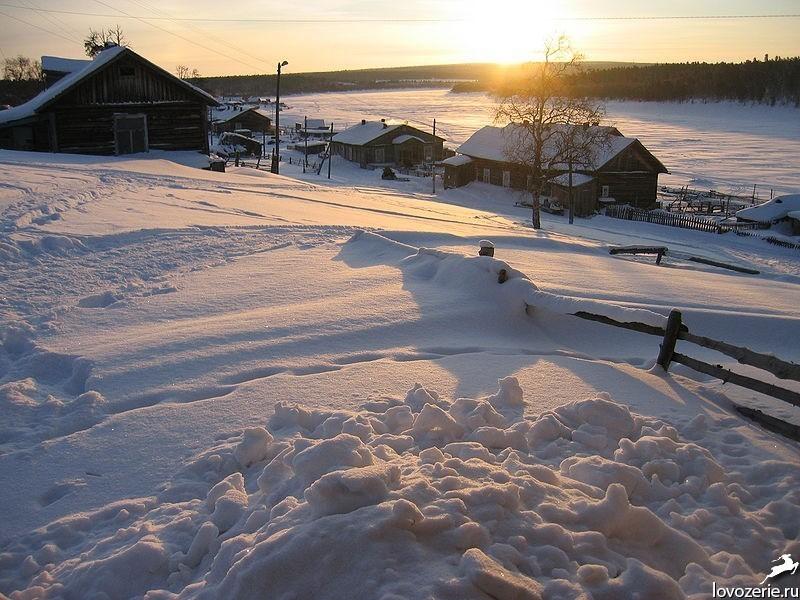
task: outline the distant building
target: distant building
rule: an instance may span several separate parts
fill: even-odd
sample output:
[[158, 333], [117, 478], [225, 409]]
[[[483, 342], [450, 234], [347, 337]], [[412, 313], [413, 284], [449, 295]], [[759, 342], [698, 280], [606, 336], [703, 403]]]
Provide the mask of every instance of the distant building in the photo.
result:
[[777, 197], [758, 205], [742, 209], [736, 212], [736, 219], [740, 221], [756, 223], [760, 229], [768, 229], [775, 225], [785, 223], [789, 224], [791, 232], [795, 235], [800, 234], [800, 194], [790, 194]]
[[364, 167], [371, 165], [397, 165], [410, 166], [423, 163], [429, 163], [440, 160], [443, 154], [443, 139], [406, 124], [389, 124], [384, 121], [369, 122], [362, 119], [360, 124], [347, 129], [333, 136], [331, 144], [331, 152]]
[[82, 69], [92, 62], [90, 59], [72, 59], [49, 56], [41, 56], [42, 72], [46, 89], [50, 87], [63, 77], [78, 70]]
[[260, 108], [253, 107], [242, 111], [235, 111], [224, 118], [214, 122], [212, 126], [215, 133], [229, 132], [233, 132], [244, 129], [264, 134], [273, 132], [271, 112]]
[[[590, 164], [574, 167], [572, 184], [577, 215], [590, 214], [603, 204], [624, 203], [643, 208], [653, 207], [656, 203], [658, 174], [668, 172], [664, 165], [635, 138], [625, 137], [615, 127], [605, 127], [606, 142], [598, 145]], [[510, 124], [504, 127], [486, 126], [475, 133], [457, 149], [457, 156], [444, 161], [445, 172], [444, 179], [446, 187], [458, 187], [474, 180], [515, 189], [529, 189], [530, 175], [524, 166], [509, 160], [507, 150], [515, 135], [523, 135], [525, 130], [520, 125]], [[566, 165], [559, 165], [558, 169], [548, 174], [549, 180], [544, 190], [545, 194], [566, 201], [569, 187], [568, 177], [560, 176], [568, 171]]]
[[295, 122], [295, 131], [301, 138], [306, 137], [325, 140], [329, 139], [332, 137], [330, 125], [326, 124], [325, 119], [313, 118], [307, 118], [305, 122]]
[[0, 113], [0, 147], [10, 149], [104, 155], [145, 152], [151, 149], [208, 151], [208, 107], [219, 104], [212, 96], [155, 65], [126, 47], [114, 46], [102, 51], [91, 61], [44, 57], [50, 84], [48, 88], [28, 102]]

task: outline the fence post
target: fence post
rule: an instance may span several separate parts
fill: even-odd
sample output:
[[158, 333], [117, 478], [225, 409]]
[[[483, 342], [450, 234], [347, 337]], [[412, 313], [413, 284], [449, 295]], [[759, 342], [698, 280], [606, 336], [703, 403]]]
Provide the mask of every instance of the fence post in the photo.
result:
[[659, 354], [656, 362], [667, 372], [671, 362], [681, 326], [682, 316], [679, 310], [673, 309], [670, 313], [668, 319], [663, 340], [661, 345]]

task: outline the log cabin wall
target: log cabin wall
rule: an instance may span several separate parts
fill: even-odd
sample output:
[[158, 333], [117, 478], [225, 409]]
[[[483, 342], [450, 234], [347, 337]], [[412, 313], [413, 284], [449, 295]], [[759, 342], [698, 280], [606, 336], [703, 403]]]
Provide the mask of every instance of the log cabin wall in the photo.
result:
[[147, 115], [148, 148], [160, 150], [205, 150], [207, 146], [206, 125], [206, 108], [199, 106], [190, 107], [184, 104], [146, 104], [108, 107], [78, 107], [61, 109], [55, 112], [56, 133], [59, 152], [97, 154], [115, 154], [114, 115], [123, 113]]
[[114, 117], [119, 114], [142, 114], [146, 116], [147, 128], [147, 148], [162, 150], [192, 150], [208, 152], [208, 106], [217, 103], [178, 79], [152, 65], [131, 51], [125, 50], [123, 54], [76, 83], [57, 97], [42, 105], [31, 117], [0, 128], [0, 147], [16, 149], [107, 155], [117, 152], [114, 130]]

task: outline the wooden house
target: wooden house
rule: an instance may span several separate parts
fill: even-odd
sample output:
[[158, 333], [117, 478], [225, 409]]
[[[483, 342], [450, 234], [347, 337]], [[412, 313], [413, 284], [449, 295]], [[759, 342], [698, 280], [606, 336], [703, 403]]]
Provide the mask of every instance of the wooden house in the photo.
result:
[[331, 152], [365, 168], [371, 165], [387, 165], [410, 166], [423, 163], [431, 163], [442, 159], [444, 139], [406, 124], [388, 124], [384, 120], [373, 122], [362, 120], [360, 124], [343, 131], [333, 136], [331, 144]]
[[151, 149], [208, 151], [208, 107], [217, 105], [217, 101], [209, 94], [153, 64], [126, 47], [114, 46], [102, 51], [92, 60], [61, 76], [44, 91], [26, 103], [0, 113], [0, 147], [10, 149], [105, 155], [145, 152]]
[[[598, 143], [587, 164], [573, 166], [574, 173], [583, 177], [573, 179], [573, 189], [581, 196], [580, 209], [576, 204], [576, 213], [589, 214], [604, 204], [615, 203], [628, 204], [642, 208], [653, 208], [656, 203], [658, 174], [668, 172], [664, 165], [635, 138], [625, 137], [614, 127], [602, 127], [604, 139]], [[464, 185], [470, 181], [479, 181], [520, 190], [529, 189], [531, 174], [525, 166], [508, 158], [508, 148], [516, 146], [517, 136], [525, 134], [525, 127], [513, 124], [502, 127], [487, 126], [476, 132], [458, 148], [458, 155], [470, 158], [469, 168], [463, 163], [458, 165], [445, 163], [445, 185], [451, 186]], [[558, 164], [548, 173], [544, 193], [555, 197], [568, 196], [568, 181], [557, 176], [567, 171], [567, 165]], [[576, 181], [582, 182], [576, 188]]]
[[215, 133], [232, 132], [239, 130], [248, 130], [262, 134], [269, 134], [273, 132], [271, 112], [257, 107], [253, 107], [248, 109], [239, 111], [235, 111], [221, 120], [217, 121], [212, 124]]

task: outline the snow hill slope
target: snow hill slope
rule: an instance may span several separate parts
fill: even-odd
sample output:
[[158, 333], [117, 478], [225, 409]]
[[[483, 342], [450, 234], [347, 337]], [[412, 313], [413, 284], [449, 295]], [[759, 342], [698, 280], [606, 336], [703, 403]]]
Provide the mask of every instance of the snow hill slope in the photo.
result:
[[[567, 598], [701, 598], [716, 585], [757, 584], [780, 553], [799, 553], [798, 446], [738, 418], [731, 401], [757, 406], [793, 420], [796, 410], [677, 367], [666, 376], [653, 366], [658, 339], [569, 317], [577, 308], [658, 324], [677, 305], [694, 331], [798, 361], [797, 253], [758, 241], [638, 226], [629, 232], [602, 218], [571, 227], [553, 217], [542, 232], [532, 232], [500, 193], [493, 197], [478, 186], [433, 198], [414, 180], [405, 188], [379, 188], [377, 174], [345, 170], [331, 183], [239, 170], [222, 175], [179, 166], [167, 158], [94, 159], [1, 152], [0, 225], [0, 401], [0, 593], [13, 598], [244, 598], [248, 597]], [[752, 252], [764, 274], [745, 276], [667, 259], [664, 263], [608, 256], [608, 242], [656, 239], [736, 261]], [[497, 259], [475, 256], [478, 240], [489, 237], [497, 247]], [[695, 356], [720, 363], [721, 356], [692, 348]]]

